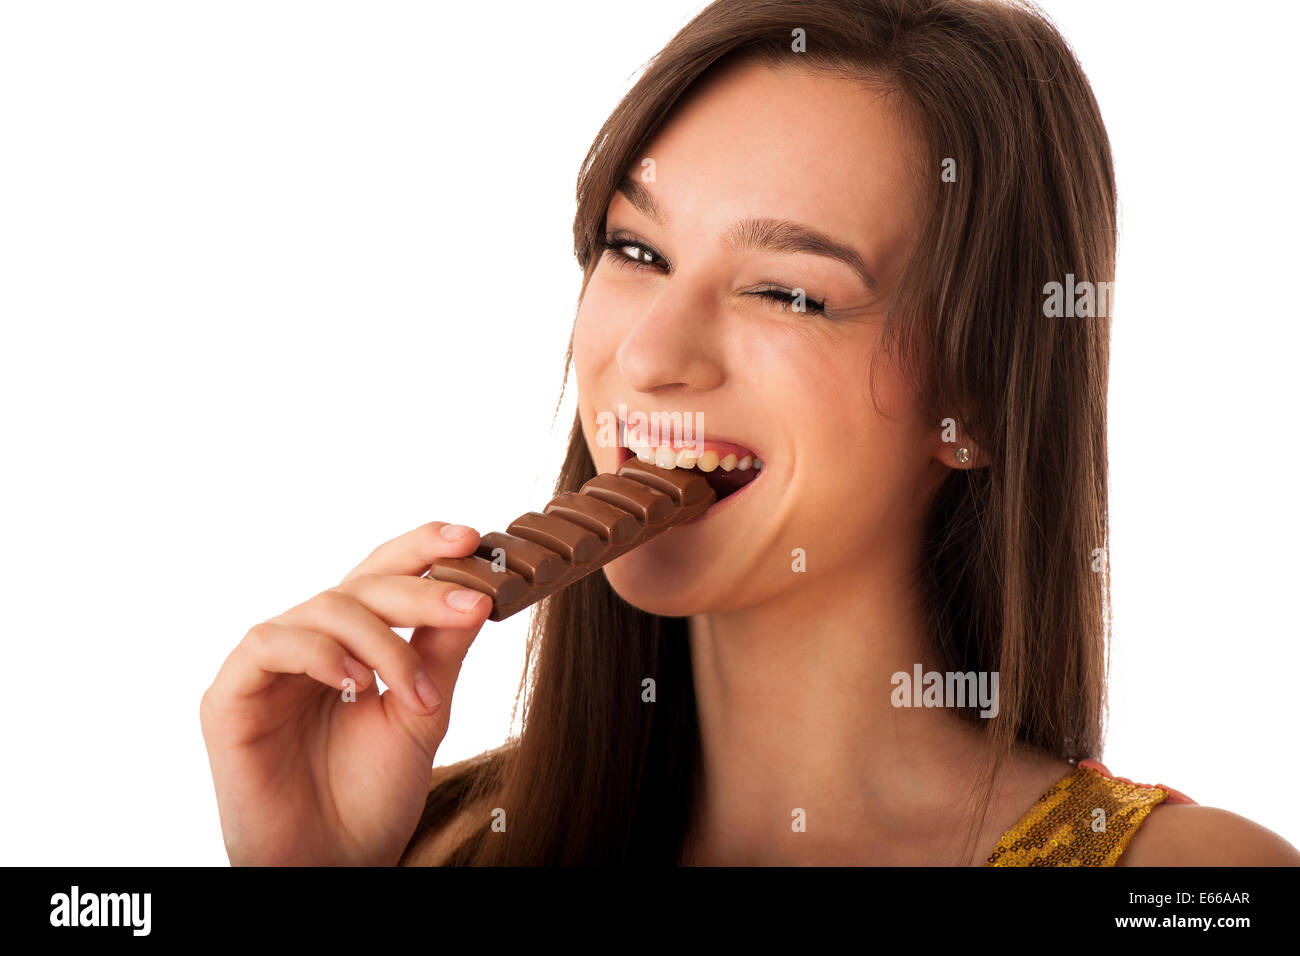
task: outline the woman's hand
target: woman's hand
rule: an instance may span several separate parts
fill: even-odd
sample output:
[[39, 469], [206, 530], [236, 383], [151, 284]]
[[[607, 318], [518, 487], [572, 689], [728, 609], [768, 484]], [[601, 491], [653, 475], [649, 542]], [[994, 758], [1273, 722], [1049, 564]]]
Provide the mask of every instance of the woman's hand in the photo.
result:
[[[425, 803], [435, 752], [447, 732], [450, 701], [463, 658], [490, 611], [491, 599], [479, 592], [419, 577], [437, 558], [471, 555], [481, 539], [474, 529], [432, 521], [379, 547], [337, 585], [252, 628], [228, 657], [201, 701], [200, 718], [214, 780], [225, 845], [232, 865], [395, 865], [415, 829]], [[390, 628], [415, 627], [409, 644]], [[382, 696], [376, 691], [375, 670], [389, 688]], [[355, 700], [346, 700], [345, 683], [355, 685]]]

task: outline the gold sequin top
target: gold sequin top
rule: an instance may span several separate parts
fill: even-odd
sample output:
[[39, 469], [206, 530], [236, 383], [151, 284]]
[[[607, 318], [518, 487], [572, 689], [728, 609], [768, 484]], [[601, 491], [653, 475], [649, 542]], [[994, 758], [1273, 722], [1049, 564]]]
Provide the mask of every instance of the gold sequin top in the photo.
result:
[[1160, 784], [1152, 785], [1139, 784], [1125, 778], [1112, 776], [1105, 766], [1095, 760], [1080, 760], [1074, 770], [1050, 788], [1020, 820], [1004, 833], [985, 865], [990, 866], [1114, 866], [1142, 822], [1154, 807], [1163, 802], [1195, 804], [1193, 800], [1176, 790]]

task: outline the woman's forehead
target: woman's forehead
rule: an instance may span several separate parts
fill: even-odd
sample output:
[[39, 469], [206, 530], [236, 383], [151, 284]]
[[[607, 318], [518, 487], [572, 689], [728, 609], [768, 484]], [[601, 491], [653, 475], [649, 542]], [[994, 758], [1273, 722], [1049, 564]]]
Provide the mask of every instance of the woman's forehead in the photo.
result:
[[913, 236], [919, 195], [910, 170], [912, 144], [893, 98], [858, 81], [831, 75], [773, 68], [751, 62], [707, 79], [684, 101], [626, 170], [627, 181], [611, 200], [610, 215], [651, 222], [677, 234], [687, 233], [712, 242], [742, 219], [764, 217], [806, 224], [854, 246], [868, 264], [894, 258]]

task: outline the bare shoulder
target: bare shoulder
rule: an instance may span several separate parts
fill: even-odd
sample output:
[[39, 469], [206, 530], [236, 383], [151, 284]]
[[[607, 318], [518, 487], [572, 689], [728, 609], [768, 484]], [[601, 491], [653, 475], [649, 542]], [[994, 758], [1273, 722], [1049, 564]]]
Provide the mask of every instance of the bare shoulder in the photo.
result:
[[[441, 866], [453, 851], [481, 825], [481, 818], [491, 798], [483, 798], [466, 805], [457, 806], [432, 826], [425, 826], [422, 832], [414, 837], [399, 863], [403, 866]], [[430, 784], [430, 790], [462, 773], [482, 758], [477, 756], [454, 764], [433, 768]]]
[[1275, 832], [1227, 810], [1197, 805], [1161, 804], [1154, 808], [1138, 829], [1118, 861], [1118, 866], [1300, 866], [1300, 852]]

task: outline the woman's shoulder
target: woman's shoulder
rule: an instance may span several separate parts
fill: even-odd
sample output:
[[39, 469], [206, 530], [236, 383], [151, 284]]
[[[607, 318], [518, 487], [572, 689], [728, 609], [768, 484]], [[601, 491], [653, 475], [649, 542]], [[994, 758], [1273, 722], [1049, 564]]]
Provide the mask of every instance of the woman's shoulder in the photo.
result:
[[1201, 806], [1185, 794], [1164, 784], [1145, 784], [1115, 775], [1097, 760], [1082, 760], [1052, 786], [1018, 822], [1004, 834], [987, 863], [998, 866], [1298, 865], [1300, 854], [1278, 835], [1229, 811]]
[[1300, 866], [1300, 852], [1279, 835], [1255, 822], [1223, 809], [1193, 804], [1176, 804], [1162, 803], [1154, 808], [1143, 825], [1134, 835], [1118, 864], [1123, 866]]
[[1235, 866], [1300, 865], [1300, 852], [1271, 830], [1227, 810], [1200, 805], [1179, 791], [1162, 784], [1147, 786], [1112, 774], [1098, 761], [1084, 760], [1079, 765], [1094, 770], [1111, 782], [1165, 794], [1153, 802], [1140, 827], [1135, 829], [1116, 866]]

